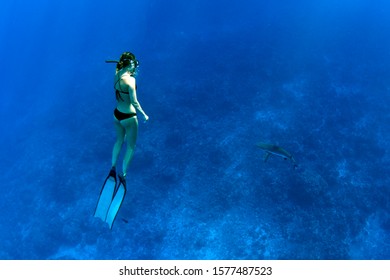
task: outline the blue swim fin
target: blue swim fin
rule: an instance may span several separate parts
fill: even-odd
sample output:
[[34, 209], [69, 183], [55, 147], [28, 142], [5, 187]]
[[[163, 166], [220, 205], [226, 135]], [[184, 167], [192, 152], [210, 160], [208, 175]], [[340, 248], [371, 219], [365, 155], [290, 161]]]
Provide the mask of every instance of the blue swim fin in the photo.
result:
[[126, 183], [125, 178], [121, 175], [119, 175], [120, 182], [119, 183], [116, 189], [111, 203], [109, 207], [105, 221], [107, 222], [110, 228], [111, 229], [116, 217], [119, 210], [123, 202], [124, 198], [126, 194]]
[[[117, 187], [116, 173], [115, 169], [112, 168], [102, 187], [97, 205], [95, 210], [94, 217], [100, 218], [102, 221], [107, 222], [110, 228], [111, 229], [116, 216], [123, 201], [124, 197], [126, 193], [126, 185], [125, 180], [120, 177], [120, 182]], [[124, 182], [123, 184], [122, 179]]]

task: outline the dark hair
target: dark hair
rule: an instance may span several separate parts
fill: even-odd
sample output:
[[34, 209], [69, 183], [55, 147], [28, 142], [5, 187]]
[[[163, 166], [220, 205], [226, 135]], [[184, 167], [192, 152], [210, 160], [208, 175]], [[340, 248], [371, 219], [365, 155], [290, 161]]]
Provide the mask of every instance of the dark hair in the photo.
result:
[[116, 70], [118, 71], [128, 66], [133, 62], [135, 68], [138, 67], [139, 62], [138, 61], [133, 53], [129, 52], [124, 52], [120, 57], [120, 59], [116, 66]]
[[[133, 63], [134, 67], [133, 72], [130, 74], [133, 75], [136, 73], [136, 68], [138, 67], [139, 63], [134, 54], [129, 52], [125, 52], [120, 56], [120, 60], [117, 63], [116, 67], [116, 71], [118, 71], [128, 66]], [[122, 100], [123, 102], [123, 99], [120, 94], [118, 90], [115, 91], [116, 95], [116, 99], [118, 100]], [[121, 80], [119, 80], [116, 83], [117, 83]], [[114, 87], [117, 85], [115, 83], [115, 86]]]

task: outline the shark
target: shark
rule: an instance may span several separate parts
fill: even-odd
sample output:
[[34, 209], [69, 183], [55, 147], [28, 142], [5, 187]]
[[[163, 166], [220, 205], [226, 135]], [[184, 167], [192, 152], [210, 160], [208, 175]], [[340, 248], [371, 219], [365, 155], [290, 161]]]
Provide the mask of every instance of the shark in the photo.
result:
[[285, 160], [290, 160], [293, 165], [294, 169], [298, 166], [294, 158], [291, 153], [290, 153], [284, 149], [276, 145], [272, 144], [264, 143], [261, 142], [256, 144], [256, 146], [262, 150], [265, 151], [264, 161], [266, 162], [271, 155], [275, 155], [281, 157]]

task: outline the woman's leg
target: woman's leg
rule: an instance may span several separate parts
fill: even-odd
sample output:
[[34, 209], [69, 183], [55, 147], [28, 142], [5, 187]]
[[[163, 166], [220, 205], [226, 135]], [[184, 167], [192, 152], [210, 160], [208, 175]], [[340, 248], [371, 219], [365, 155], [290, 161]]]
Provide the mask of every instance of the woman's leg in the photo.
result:
[[114, 119], [114, 123], [116, 131], [117, 138], [113, 148], [112, 157], [112, 167], [116, 167], [116, 164], [124, 141], [125, 135], [125, 129], [115, 117]]
[[138, 122], [137, 117], [133, 117], [128, 119], [121, 121], [121, 125], [124, 127], [126, 135], [126, 151], [123, 162], [123, 175], [126, 176], [127, 170], [130, 163], [133, 157], [135, 147], [137, 138], [138, 130]]

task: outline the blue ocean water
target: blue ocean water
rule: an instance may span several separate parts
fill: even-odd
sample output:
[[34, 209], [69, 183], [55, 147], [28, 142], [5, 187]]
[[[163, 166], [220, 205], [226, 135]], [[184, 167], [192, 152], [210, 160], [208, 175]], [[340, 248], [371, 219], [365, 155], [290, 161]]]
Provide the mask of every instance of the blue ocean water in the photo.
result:
[[[0, 259], [390, 259], [390, 253], [390, 106], [390, 5], [388, 1], [348, 0], [195, 0], [191, 1], [169, 0], [57, 1], [39, 0], [31, 2], [15, 0], [2, 2], [0, 13], [1, 110], [0, 213]], [[111, 152], [115, 137], [112, 113], [115, 106], [113, 87], [114, 65], [103, 63], [107, 59], [117, 59], [123, 51], [132, 51], [140, 61], [140, 73], [137, 79], [139, 100], [151, 120], [146, 124], [140, 123], [136, 152], [128, 173], [128, 193], [112, 230], [92, 216], [101, 186], [111, 166]], [[264, 153], [255, 146], [260, 141], [279, 145], [293, 154], [299, 166], [294, 170], [290, 163], [275, 156], [263, 161]]]

